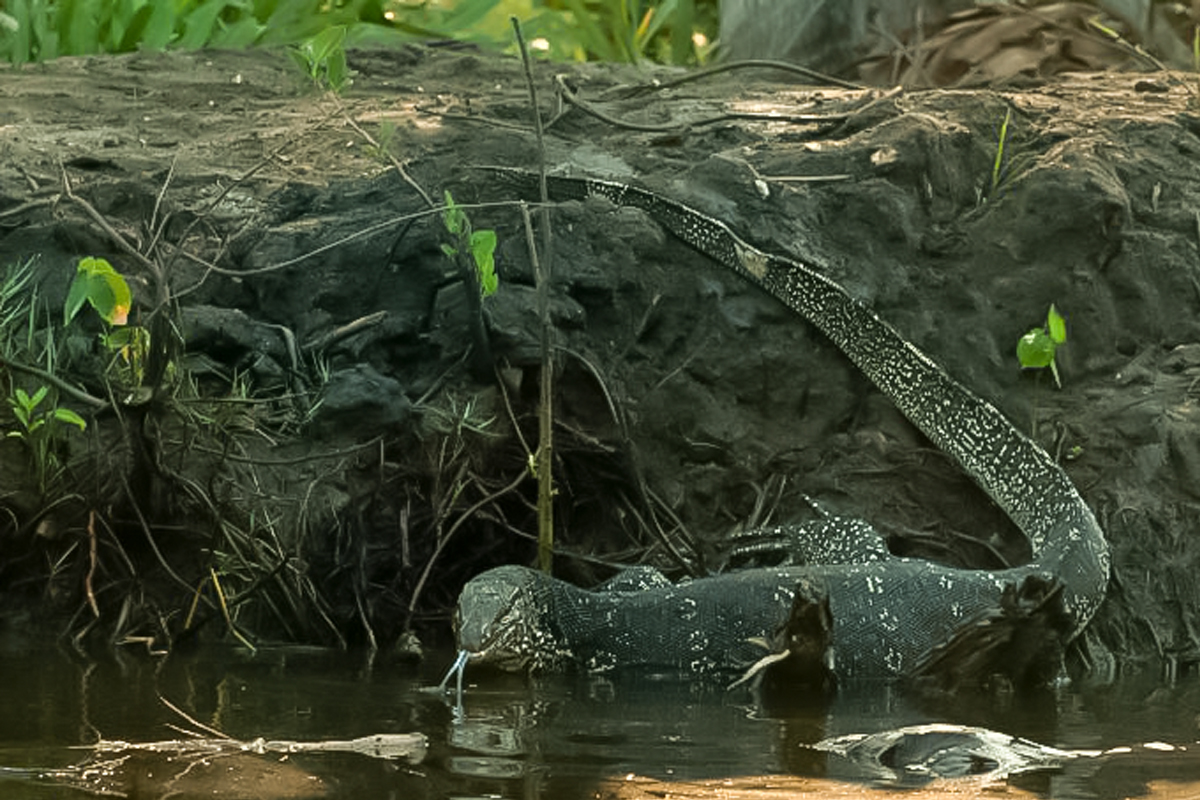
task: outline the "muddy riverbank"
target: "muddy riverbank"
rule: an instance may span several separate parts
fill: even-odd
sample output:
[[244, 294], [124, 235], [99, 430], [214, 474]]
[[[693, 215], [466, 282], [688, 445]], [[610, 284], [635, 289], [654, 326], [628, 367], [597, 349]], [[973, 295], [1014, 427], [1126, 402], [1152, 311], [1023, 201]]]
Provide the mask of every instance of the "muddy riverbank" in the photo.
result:
[[[43, 316], [8, 321], [4, 391], [46, 385], [91, 423], [54, 444], [61, 466], [44, 492], [32, 479], [29, 443], [17, 436], [0, 442], [0, 581], [6, 608], [46, 620], [46, 631], [165, 647], [224, 630], [227, 611], [245, 636], [391, 647], [408, 629], [436, 640], [462, 582], [488, 565], [533, 559], [536, 489], [526, 465], [535, 440], [539, 348], [534, 286], [520, 214], [479, 165], [537, 166], [528, 97], [518, 62], [475, 53], [416, 48], [350, 55], [356, 82], [340, 99], [312, 90], [279, 53], [203, 53], [72, 59], [0, 72], [0, 263], [29, 265], [56, 331], [50, 339]], [[1115, 561], [1108, 599], [1071, 657], [1077, 667], [1156, 662], [1178, 671], [1200, 658], [1196, 531], [1200, 522], [1200, 128], [1194, 75], [1074, 74], [1017, 89], [908, 92], [805, 86], [780, 73], [740, 72], [664, 87], [678, 72], [595, 65], [538, 67], [549, 165], [639, 183], [719, 216], [756, 245], [816, 262], [972, 389], [998, 406], [1061, 459], [1107, 531]], [[574, 581], [598, 581], [617, 563], [643, 559], [683, 574], [718, 567], [734, 530], [808, 514], [808, 500], [869, 519], [890, 536], [893, 549], [984, 568], [1021, 559], [1025, 544], [1000, 512], [861, 377], [830, 343], [767, 297], [667, 236], [646, 215], [592, 201], [554, 209], [551, 313], [555, 346], [559, 572]], [[60, 306], [82, 256], [106, 257], [134, 286], [133, 321], [155, 337], [142, 374], [117, 380], [94, 317], [61, 326]], [[441, 216], [421, 214], [448, 189], [466, 209], [474, 228], [496, 230], [499, 291], [483, 303], [494, 371], [470, 362], [470, 317]], [[1017, 366], [1015, 341], [1044, 320], [1051, 302], [1066, 316], [1069, 340], [1058, 356], [1063, 385]], [[607, 120], [561, 101], [563, 93], [595, 107]]]

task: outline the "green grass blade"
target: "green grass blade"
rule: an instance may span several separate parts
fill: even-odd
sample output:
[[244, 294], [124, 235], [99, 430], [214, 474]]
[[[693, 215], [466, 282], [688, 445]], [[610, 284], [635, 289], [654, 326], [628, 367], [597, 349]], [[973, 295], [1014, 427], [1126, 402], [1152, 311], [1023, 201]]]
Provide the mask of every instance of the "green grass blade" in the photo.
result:
[[618, 48], [614, 46], [611, 37], [607, 36], [592, 14], [580, 0], [564, 0], [564, 4], [571, 12], [576, 28], [577, 40], [587, 56], [606, 61], [630, 60], [621, 58]]
[[466, 34], [499, 4], [500, 0], [465, 0], [461, 4], [453, 9], [441, 22], [439, 27], [457, 37], [461, 34]]
[[224, 26], [215, 34], [210, 43], [214, 47], [228, 49], [240, 49], [249, 47], [257, 41], [265, 29], [252, 13], [247, 13], [240, 19]]
[[140, 49], [157, 52], [163, 51], [172, 41], [175, 35], [176, 21], [176, 12], [174, 2], [151, 2], [139, 9], [139, 15], [144, 15], [139, 21], [141, 29], [134, 38], [128, 35], [122, 43], [125, 50]]
[[63, 54], [81, 55], [98, 52], [99, 38], [99, 0], [61, 0], [56, 6], [57, 12], [57, 29], [60, 33]]
[[0, 57], [16, 65], [20, 65], [33, 60], [33, 54], [31, 0], [13, 0], [7, 5], [13, 28], [7, 25], [0, 29]]
[[230, 3], [226, 0], [208, 0], [184, 16], [184, 30], [176, 45], [180, 49], [190, 50], [199, 49], [207, 45], [212, 36], [218, 16]]
[[29, 0], [29, 23], [31, 27], [31, 49], [30, 60], [46, 61], [56, 58], [62, 53], [61, 44], [61, 37], [55, 26], [53, 11], [48, 5], [38, 0]]
[[1000, 128], [996, 153], [994, 160], [992, 173], [991, 192], [995, 193], [1000, 183], [1005, 150], [1007, 140], [1008, 128], [1011, 118], [1011, 106], [1006, 111], [1005, 117]]
[[679, 0], [668, 16], [671, 28], [670, 43], [671, 63], [678, 64], [684, 64], [688, 62], [693, 52], [693, 46], [692, 37], [695, 24], [695, 9], [694, 0]]

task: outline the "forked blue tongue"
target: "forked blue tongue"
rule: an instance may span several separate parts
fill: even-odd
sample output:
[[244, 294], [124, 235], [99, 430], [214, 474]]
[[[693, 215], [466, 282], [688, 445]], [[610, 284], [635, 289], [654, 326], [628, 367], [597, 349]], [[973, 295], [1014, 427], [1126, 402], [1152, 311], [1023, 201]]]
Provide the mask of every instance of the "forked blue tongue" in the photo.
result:
[[463, 687], [463, 676], [465, 671], [465, 667], [469, 658], [469, 652], [466, 650], [459, 650], [455, 660], [438, 687], [439, 692], [445, 692], [450, 679], [453, 675], [456, 680], [456, 705], [461, 707], [462, 703]]

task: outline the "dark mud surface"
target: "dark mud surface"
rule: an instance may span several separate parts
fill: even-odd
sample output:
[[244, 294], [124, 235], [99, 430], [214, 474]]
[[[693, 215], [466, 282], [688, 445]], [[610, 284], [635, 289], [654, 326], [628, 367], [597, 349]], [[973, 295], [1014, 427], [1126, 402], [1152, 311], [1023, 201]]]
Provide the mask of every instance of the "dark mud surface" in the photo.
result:
[[[476, 165], [537, 166], [528, 97], [518, 63], [479, 54], [416, 48], [351, 56], [356, 83], [340, 100], [307, 89], [281, 53], [208, 53], [74, 59], [0, 73], [0, 262], [35, 256], [42, 292], [57, 309], [80, 256], [104, 256], [134, 282], [144, 325], [167, 287], [192, 386], [120, 416], [101, 410], [89, 437], [72, 442], [73, 500], [46, 514], [19, 485], [22, 450], [5, 442], [2, 585], [25, 597], [48, 597], [69, 614], [82, 606], [88, 509], [106, 514], [113, 533], [99, 535], [103, 614], [118, 634], [170, 638], [197, 582], [214, 567], [227, 591], [242, 598], [240, 623], [265, 635], [389, 644], [406, 628], [446, 631], [446, 611], [466, 577], [498, 562], [532, 560], [536, 488], [522, 473], [536, 433], [538, 343], [533, 281], [520, 214], [511, 205], [468, 210], [474, 227], [497, 230], [500, 291], [484, 303], [498, 379], [471, 378], [463, 287], [441, 249], [446, 234], [437, 216], [397, 222], [449, 189], [461, 204], [512, 200]], [[1115, 562], [1108, 598], [1072, 659], [1107, 672], [1116, 663], [1185, 668], [1200, 659], [1200, 246], [1200, 128], [1194, 76], [1080, 74], [1018, 89], [898, 93], [807, 87], [764, 72], [738, 72], [629, 97], [614, 89], [676, 75], [617, 67], [556, 65], [536, 69], [545, 114], [549, 166], [635, 182], [704, 209], [762, 248], [811, 260], [1060, 457], [1109, 535]], [[1001, 513], [861, 377], [828, 341], [763, 294], [667, 236], [646, 215], [593, 201], [556, 207], [553, 216], [558, 548], [558, 570], [576, 581], [603, 578], [606, 562], [637, 559], [698, 573], [719, 566], [727, 537], [738, 528], [807, 514], [809, 500], [874, 521], [896, 550], [984, 568], [1021, 559], [1024, 542]], [[1016, 339], [1043, 321], [1051, 302], [1067, 317], [1069, 341], [1058, 357], [1064, 388], [1017, 366]], [[58, 374], [106, 397], [86, 343], [63, 357]], [[615, 125], [554, 101], [555, 70], [587, 101], [648, 131]], [[235, 405], [237, 419], [180, 412], [197, 398], [236, 397], [236, 385], [261, 402]], [[165, 274], [160, 281], [63, 190], [64, 170], [73, 191]], [[409, 179], [371, 149], [349, 120], [386, 145]], [[1012, 109], [999, 176], [992, 178], [1001, 124]], [[117, 616], [136, 586], [142, 616]]]

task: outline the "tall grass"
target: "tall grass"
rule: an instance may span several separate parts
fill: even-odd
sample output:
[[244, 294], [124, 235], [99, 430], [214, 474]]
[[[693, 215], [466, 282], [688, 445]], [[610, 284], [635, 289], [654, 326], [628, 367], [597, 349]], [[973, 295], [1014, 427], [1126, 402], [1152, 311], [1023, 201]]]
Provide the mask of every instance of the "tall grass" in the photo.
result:
[[346, 45], [385, 44], [407, 40], [456, 39], [499, 48], [509, 47], [508, 16], [517, 15], [546, 56], [556, 59], [626, 61], [652, 60], [678, 64], [695, 63], [704, 59], [717, 24], [717, 0], [350, 0], [0, 0], [0, 59], [17, 65], [71, 55], [203, 48], [239, 48], [300, 43], [332, 25], [347, 26]]

